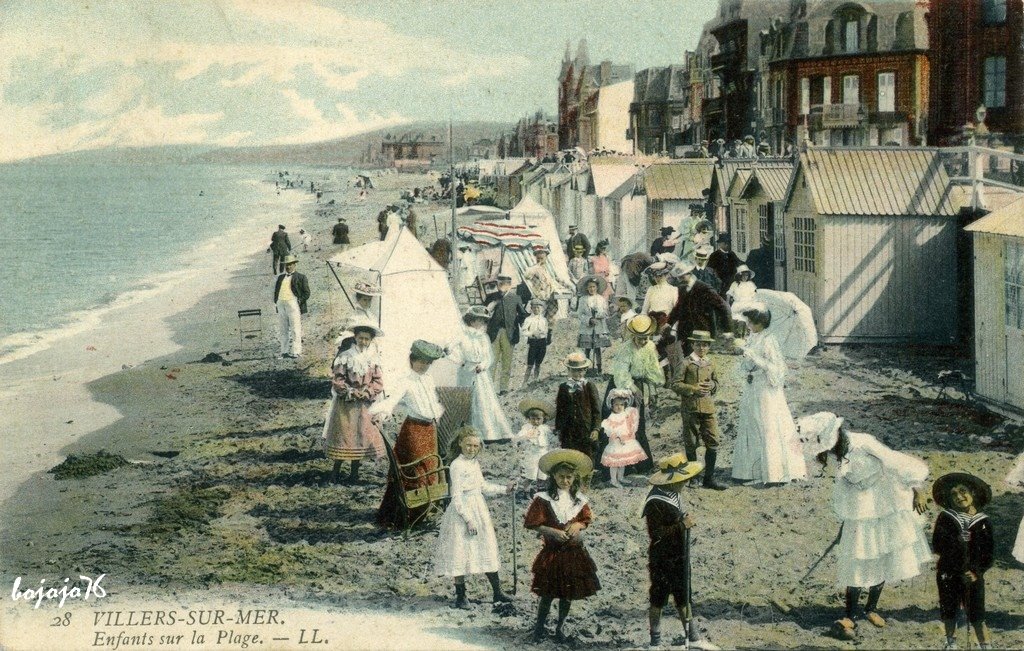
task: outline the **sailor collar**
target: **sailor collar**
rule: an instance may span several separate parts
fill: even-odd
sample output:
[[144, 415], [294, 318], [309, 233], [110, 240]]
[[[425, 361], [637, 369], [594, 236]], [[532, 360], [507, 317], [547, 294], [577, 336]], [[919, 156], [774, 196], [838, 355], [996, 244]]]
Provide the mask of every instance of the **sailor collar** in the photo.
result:
[[681, 499], [678, 493], [666, 491], [655, 486], [648, 495], [645, 501], [645, 511], [647, 505], [654, 501], [661, 501], [671, 505], [682, 511], [682, 506]]
[[985, 513], [979, 512], [973, 515], [969, 515], [949, 508], [944, 508], [942, 511], [952, 518], [957, 524], [961, 532], [966, 531], [979, 522], [988, 517]]

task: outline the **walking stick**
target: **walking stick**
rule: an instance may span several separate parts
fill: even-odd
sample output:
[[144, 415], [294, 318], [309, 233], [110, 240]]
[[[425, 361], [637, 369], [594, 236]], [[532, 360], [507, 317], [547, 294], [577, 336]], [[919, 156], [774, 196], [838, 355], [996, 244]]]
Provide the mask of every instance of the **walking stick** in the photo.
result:
[[690, 546], [690, 530], [683, 525], [683, 547], [686, 560], [685, 589], [685, 602], [683, 608], [683, 615], [685, 619], [684, 626], [684, 632], [686, 636], [687, 642], [689, 642], [692, 623], [692, 592], [691, 569]]
[[510, 515], [512, 538], [512, 580], [511, 593], [514, 597], [517, 593], [517, 540], [516, 517], [516, 495], [517, 489], [513, 488], [511, 495], [511, 504]]

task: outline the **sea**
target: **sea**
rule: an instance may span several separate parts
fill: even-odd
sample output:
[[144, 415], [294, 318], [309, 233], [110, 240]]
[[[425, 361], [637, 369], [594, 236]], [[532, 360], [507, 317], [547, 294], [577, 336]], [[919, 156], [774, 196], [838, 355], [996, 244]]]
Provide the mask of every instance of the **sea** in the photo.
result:
[[179, 277], [242, 241], [254, 253], [266, 248], [280, 208], [282, 212], [287, 201], [294, 209], [296, 188], [279, 193], [274, 181], [301, 177], [303, 170], [289, 170], [289, 177], [279, 177], [282, 170], [249, 166], [181, 164], [147, 164], [24, 163], [0, 165], [0, 226], [2, 230], [5, 279], [0, 294], [0, 364], [41, 349], [56, 338], [87, 326], [106, 310], [143, 298], [163, 283]]

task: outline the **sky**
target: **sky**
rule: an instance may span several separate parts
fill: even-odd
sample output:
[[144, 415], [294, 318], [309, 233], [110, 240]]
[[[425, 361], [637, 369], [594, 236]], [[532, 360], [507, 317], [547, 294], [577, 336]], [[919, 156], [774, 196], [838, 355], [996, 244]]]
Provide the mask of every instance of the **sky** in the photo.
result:
[[711, 17], [717, 4], [711, 0], [51, 0], [4, 0], [0, 43], [0, 162], [74, 150], [178, 144], [237, 146], [315, 142], [420, 120], [489, 120], [511, 122], [540, 108], [555, 113], [558, 75], [567, 41], [575, 54], [579, 40], [585, 37], [591, 64], [605, 59], [642, 68], [682, 62], [685, 50], [695, 48], [703, 24]]

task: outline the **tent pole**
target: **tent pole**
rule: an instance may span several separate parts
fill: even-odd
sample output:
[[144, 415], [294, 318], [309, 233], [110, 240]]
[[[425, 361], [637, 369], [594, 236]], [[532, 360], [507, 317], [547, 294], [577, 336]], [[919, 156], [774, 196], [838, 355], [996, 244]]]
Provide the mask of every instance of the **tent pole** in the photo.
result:
[[326, 262], [327, 266], [338, 283], [343, 292], [351, 307], [355, 307], [354, 303], [351, 298], [348, 294], [342, 282], [338, 276], [330, 262]]
[[456, 197], [456, 187], [454, 165], [453, 128], [451, 116], [449, 122], [449, 151], [450, 173], [451, 203], [451, 240], [454, 264], [450, 265], [451, 273], [452, 278], [457, 273], [460, 268], [459, 259], [460, 255], [457, 244], [456, 221], [457, 200]]

